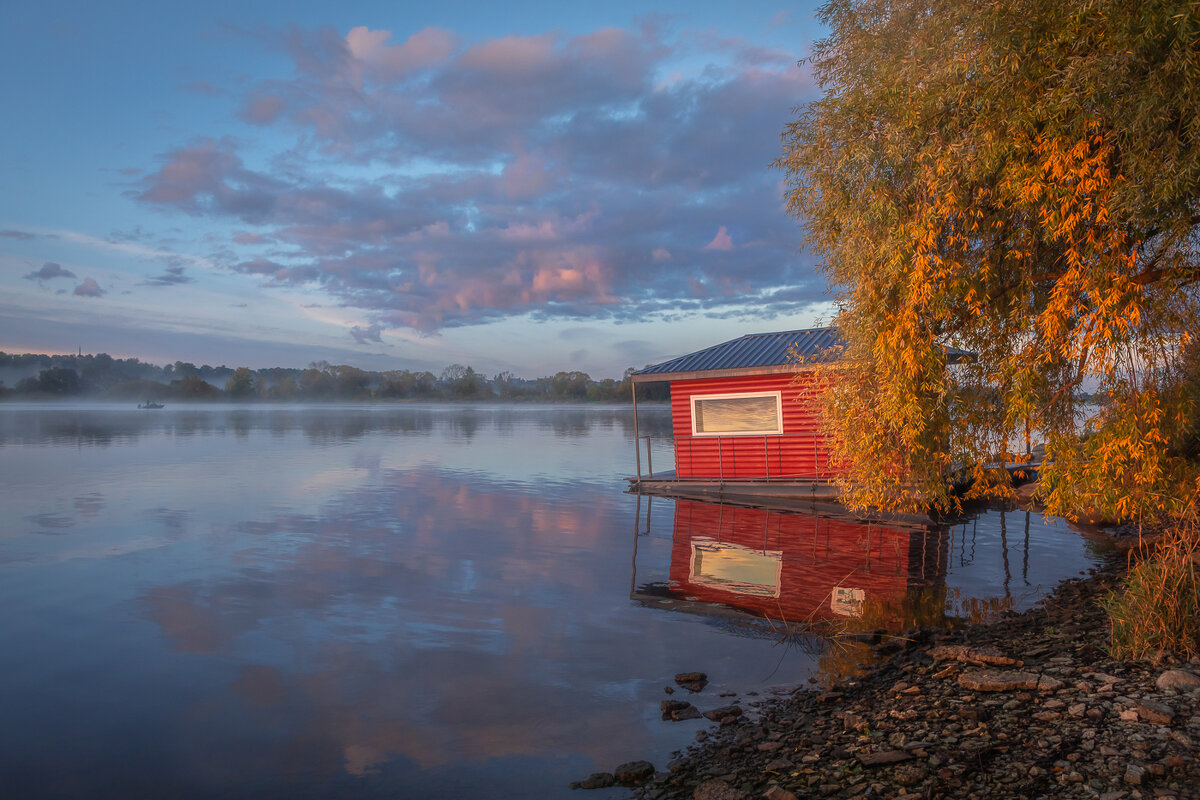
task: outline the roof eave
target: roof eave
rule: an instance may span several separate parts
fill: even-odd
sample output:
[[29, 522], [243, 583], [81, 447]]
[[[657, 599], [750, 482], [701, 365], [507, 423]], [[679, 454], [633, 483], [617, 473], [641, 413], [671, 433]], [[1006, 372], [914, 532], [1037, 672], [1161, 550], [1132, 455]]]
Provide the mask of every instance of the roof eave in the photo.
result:
[[635, 373], [630, 377], [633, 384], [698, 379], [727, 378], [766, 375], [791, 374], [802, 371], [803, 367], [795, 364], [767, 365], [766, 366], [722, 369], [656, 373]]

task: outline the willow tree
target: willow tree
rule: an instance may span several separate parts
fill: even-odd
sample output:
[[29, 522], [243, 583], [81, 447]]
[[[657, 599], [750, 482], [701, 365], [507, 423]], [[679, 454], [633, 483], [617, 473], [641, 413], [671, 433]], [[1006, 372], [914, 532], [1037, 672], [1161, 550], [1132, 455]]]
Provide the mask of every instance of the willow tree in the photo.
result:
[[[785, 130], [780, 166], [789, 182], [788, 203], [839, 296], [837, 320], [847, 347], [830, 374], [824, 399], [835, 453], [848, 467], [847, 498], [855, 506], [949, 505], [948, 476], [965, 468], [976, 472], [975, 492], [1008, 491], [1003, 475], [984, 466], [1018, 457], [1027, 430], [1047, 442], [1052, 459], [1042, 483], [1050, 507], [1062, 513], [1088, 506], [1116, 519], [1183, 508], [1195, 489], [1196, 396], [1185, 389], [1198, 311], [1200, 196], [1200, 4], [1165, 0], [831, 0], [819, 12], [830, 34], [815, 45], [808, 63], [823, 92]], [[952, 346], [973, 352], [974, 360], [952, 364]], [[1089, 419], [1085, 394], [1102, 398]]]

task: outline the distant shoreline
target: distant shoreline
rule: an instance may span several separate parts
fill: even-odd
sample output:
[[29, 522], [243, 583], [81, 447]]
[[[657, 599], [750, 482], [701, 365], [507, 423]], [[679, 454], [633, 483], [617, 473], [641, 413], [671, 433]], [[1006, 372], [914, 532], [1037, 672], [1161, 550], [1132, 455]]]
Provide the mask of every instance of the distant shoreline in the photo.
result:
[[[103, 354], [54, 355], [0, 353], [0, 400], [23, 399], [34, 401], [76, 399], [106, 402], [183, 402], [222, 401], [245, 402], [447, 402], [632, 403], [632, 366], [619, 378], [593, 379], [589, 374], [574, 369], [528, 380], [503, 371], [490, 377], [461, 364], [450, 364], [437, 375], [427, 370], [366, 371], [352, 366], [315, 362], [304, 368], [273, 367], [259, 368], [200, 365], [178, 361], [161, 367], [135, 358], [119, 359]], [[668, 392], [666, 383], [639, 390], [639, 401], [667, 400]]]

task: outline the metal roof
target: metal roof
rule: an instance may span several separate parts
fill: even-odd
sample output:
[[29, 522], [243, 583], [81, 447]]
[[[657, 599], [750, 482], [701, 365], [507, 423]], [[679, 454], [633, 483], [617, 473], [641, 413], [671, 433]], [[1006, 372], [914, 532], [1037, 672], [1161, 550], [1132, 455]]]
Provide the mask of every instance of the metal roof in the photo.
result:
[[842, 341], [833, 327], [811, 329], [755, 334], [751, 334], [635, 371], [632, 376], [633, 382], [646, 382], [697, 377], [715, 377], [783, 373], [796, 370], [796, 355], [811, 361], [837, 358]]

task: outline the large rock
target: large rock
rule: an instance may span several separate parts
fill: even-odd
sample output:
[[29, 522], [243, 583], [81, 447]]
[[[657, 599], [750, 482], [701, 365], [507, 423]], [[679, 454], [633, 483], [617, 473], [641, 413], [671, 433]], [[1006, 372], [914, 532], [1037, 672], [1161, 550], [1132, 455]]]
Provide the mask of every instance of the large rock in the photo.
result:
[[1172, 669], [1161, 674], [1156, 681], [1157, 688], [1164, 691], [1171, 690], [1182, 692], [1189, 692], [1200, 688], [1200, 677], [1190, 672], [1179, 669]]
[[615, 777], [609, 773], [600, 772], [592, 774], [587, 778], [577, 783], [572, 785], [572, 788], [589, 789], [593, 789], [606, 788], [614, 786], [616, 782]]
[[1064, 687], [1063, 681], [1052, 677], [1029, 672], [1010, 670], [978, 670], [964, 673], [959, 677], [959, 685], [973, 691], [991, 692], [1021, 690], [1031, 690], [1052, 691]]
[[900, 750], [893, 750], [875, 753], [859, 754], [857, 757], [860, 763], [865, 767], [878, 766], [896, 763], [909, 760], [913, 758], [913, 754]]
[[701, 714], [699, 710], [689, 702], [674, 700], [664, 700], [659, 703], [663, 720], [673, 720], [677, 721], [700, 718]]
[[1174, 711], [1164, 704], [1145, 699], [1134, 699], [1133, 704], [1139, 717], [1146, 722], [1161, 724], [1169, 724], [1174, 717]]
[[792, 792], [785, 789], [779, 786], [772, 786], [763, 793], [762, 797], [766, 800], [798, 800], [797, 796]]
[[927, 770], [923, 765], [917, 764], [899, 764], [893, 772], [893, 779], [899, 784], [903, 786], [910, 787], [920, 783], [927, 775]]
[[741, 707], [735, 704], [720, 707], [703, 712], [703, 716], [708, 719], [714, 721], [720, 721], [729, 717], [737, 717], [743, 714]]
[[677, 684], [692, 683], [707, 681], [707, 677], [706, 673], [700, 672], [687, 672], [676, 674], [674, 678]]
[[613, 774], [617, 782], [627, 786], [638, 785], [644, 782], [654, 774], [654, 767], [649, 761], [640, 760], [621, 764], [615, 768]]
[[843, 724], [846, 730], [862, 731], [868, 727], [868, 721], [858, 714], [849, 711], [842, 714]]
[[1009, 666], [1017, 663], [1016, 659], [1006, 655], [998, 648], [991, 646], [971, 647], [964, 645], [940, 645], [930, 648], [929, 655], [935, 660], [950, 660], [971, 663], [989, 664], [996, 666]]
[[698, 692], [704, 689], [708, 682], [706, 673], [700, 672], [688, 672], [675, 674], [675, 683], [691, 692]]

